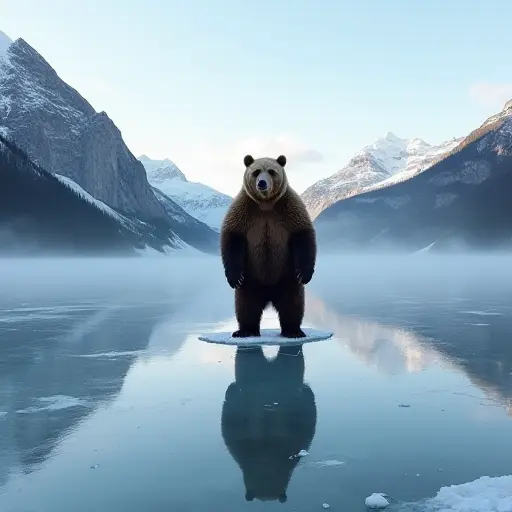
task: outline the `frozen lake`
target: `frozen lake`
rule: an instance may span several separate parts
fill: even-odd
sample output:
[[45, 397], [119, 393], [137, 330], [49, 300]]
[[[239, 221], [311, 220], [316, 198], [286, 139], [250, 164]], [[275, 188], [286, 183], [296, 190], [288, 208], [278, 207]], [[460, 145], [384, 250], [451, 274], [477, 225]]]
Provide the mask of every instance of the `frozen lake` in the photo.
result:
[[[280, 353], [268, 346], [260, 353], [201, 342], [196, 336], [210, 330], [234, 330], [233, 293], [225, 281], [219, 260], [209, 257], [176, 257], [132, 260], [50, 261], [38, 260], [0, 261], [0, 508], [1, 512], [135, 511], [260, 511], [275, 507], [296, 512], [320, 510], [326, 502], [332, 511], [365, 511], [365, 498], [376, 491], [391, 495], [388, 510], [453, 510], [512, 511], [512, 479], [481, 481], [448, 490], [447, 486], [511, 474], [512, 426], [512, 273], [505, 257], [438, 257], [416, 255], [409, 257], [332, 257], [322, 258], [307, 293], [305, 326], [335, 331], [333, 339], [305, 345], [301, 354]], [[263, 326], [277, 327], [276, 314], [266, 311]], [[301, 449], [308, 454], [294, 457]]]

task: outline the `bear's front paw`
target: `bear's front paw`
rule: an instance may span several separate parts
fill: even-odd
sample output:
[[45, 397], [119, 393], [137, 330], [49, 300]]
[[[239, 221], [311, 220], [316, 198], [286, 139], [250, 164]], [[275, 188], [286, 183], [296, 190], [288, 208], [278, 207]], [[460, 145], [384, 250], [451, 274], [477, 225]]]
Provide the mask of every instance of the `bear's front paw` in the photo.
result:
[[314, 271], [313, 267], [308, 269], [306, 268], [302, 269], [298, 269], [296, 273], [296, 279], [299, 284], [304, 284], [304, 285], [310, 282], [312, 278]]
[[241, 271], [226, 270], [226, 276], [229, 286], [234, 289], [240, 288], [243, 284], [245, 277], [244, 273]]

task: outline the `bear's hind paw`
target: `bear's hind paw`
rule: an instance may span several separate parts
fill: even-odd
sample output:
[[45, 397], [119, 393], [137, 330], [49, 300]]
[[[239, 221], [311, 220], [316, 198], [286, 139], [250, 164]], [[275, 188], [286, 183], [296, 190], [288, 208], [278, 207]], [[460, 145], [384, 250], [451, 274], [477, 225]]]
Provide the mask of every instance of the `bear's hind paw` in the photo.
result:
[[306, 337], [306, 334], [300, 329], [296, 330], [283, 330], [281, 331], [281, 335], [282, 337], [291, 338], [301, 338]]
[[255, 337], [259, 337], [261, 332], [257, 331], [253, 331], [241, 329], [238, 330], [232, 333], [232, 337], [237, 338]]

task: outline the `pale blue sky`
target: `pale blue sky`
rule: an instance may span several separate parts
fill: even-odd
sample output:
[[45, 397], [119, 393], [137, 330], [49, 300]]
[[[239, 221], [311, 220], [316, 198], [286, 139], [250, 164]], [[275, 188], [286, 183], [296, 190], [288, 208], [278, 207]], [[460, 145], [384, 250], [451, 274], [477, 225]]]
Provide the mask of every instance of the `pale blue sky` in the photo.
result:
[[288, 156], [290, 181], [298, 191], [343, 167], [352, 154], [390, 130], [401, 137], [421, 137], [431, 144], [468, 133], [512, 97], [512, 70], [510, 62], [510, 21], [512, 17], [512, 1], [450, 0], [365, 0], [354, 1], [256, 0], [136, 0], [0, 0], [0, 29], [14, 39], [21, 36], [47, 59], [63, 79], [82, 93], [97, 110], [105, 110], [116, 123], [134, 154], [173, 159], [191, 180], [200, 180], [232, 195], [239, 189], [244, 154], [284, 153]]

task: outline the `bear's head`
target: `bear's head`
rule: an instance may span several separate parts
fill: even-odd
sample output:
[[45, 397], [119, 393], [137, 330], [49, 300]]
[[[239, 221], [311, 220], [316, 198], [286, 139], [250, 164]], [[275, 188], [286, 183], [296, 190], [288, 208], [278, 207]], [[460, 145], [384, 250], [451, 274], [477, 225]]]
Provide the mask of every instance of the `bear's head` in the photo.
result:
[[287, 160], [285, 156], [281, 155], [276, 159], [266, 157], [255, 159], [250, 155], [244, 156], [244, 164], [246, 168], [244, 176], [243, 189], [247, 195], [257, 202], [262, 204], [266, 203], [273, 204], [285, 194], [288, 186], [288, 182], [286, 172], [284, 168]]

